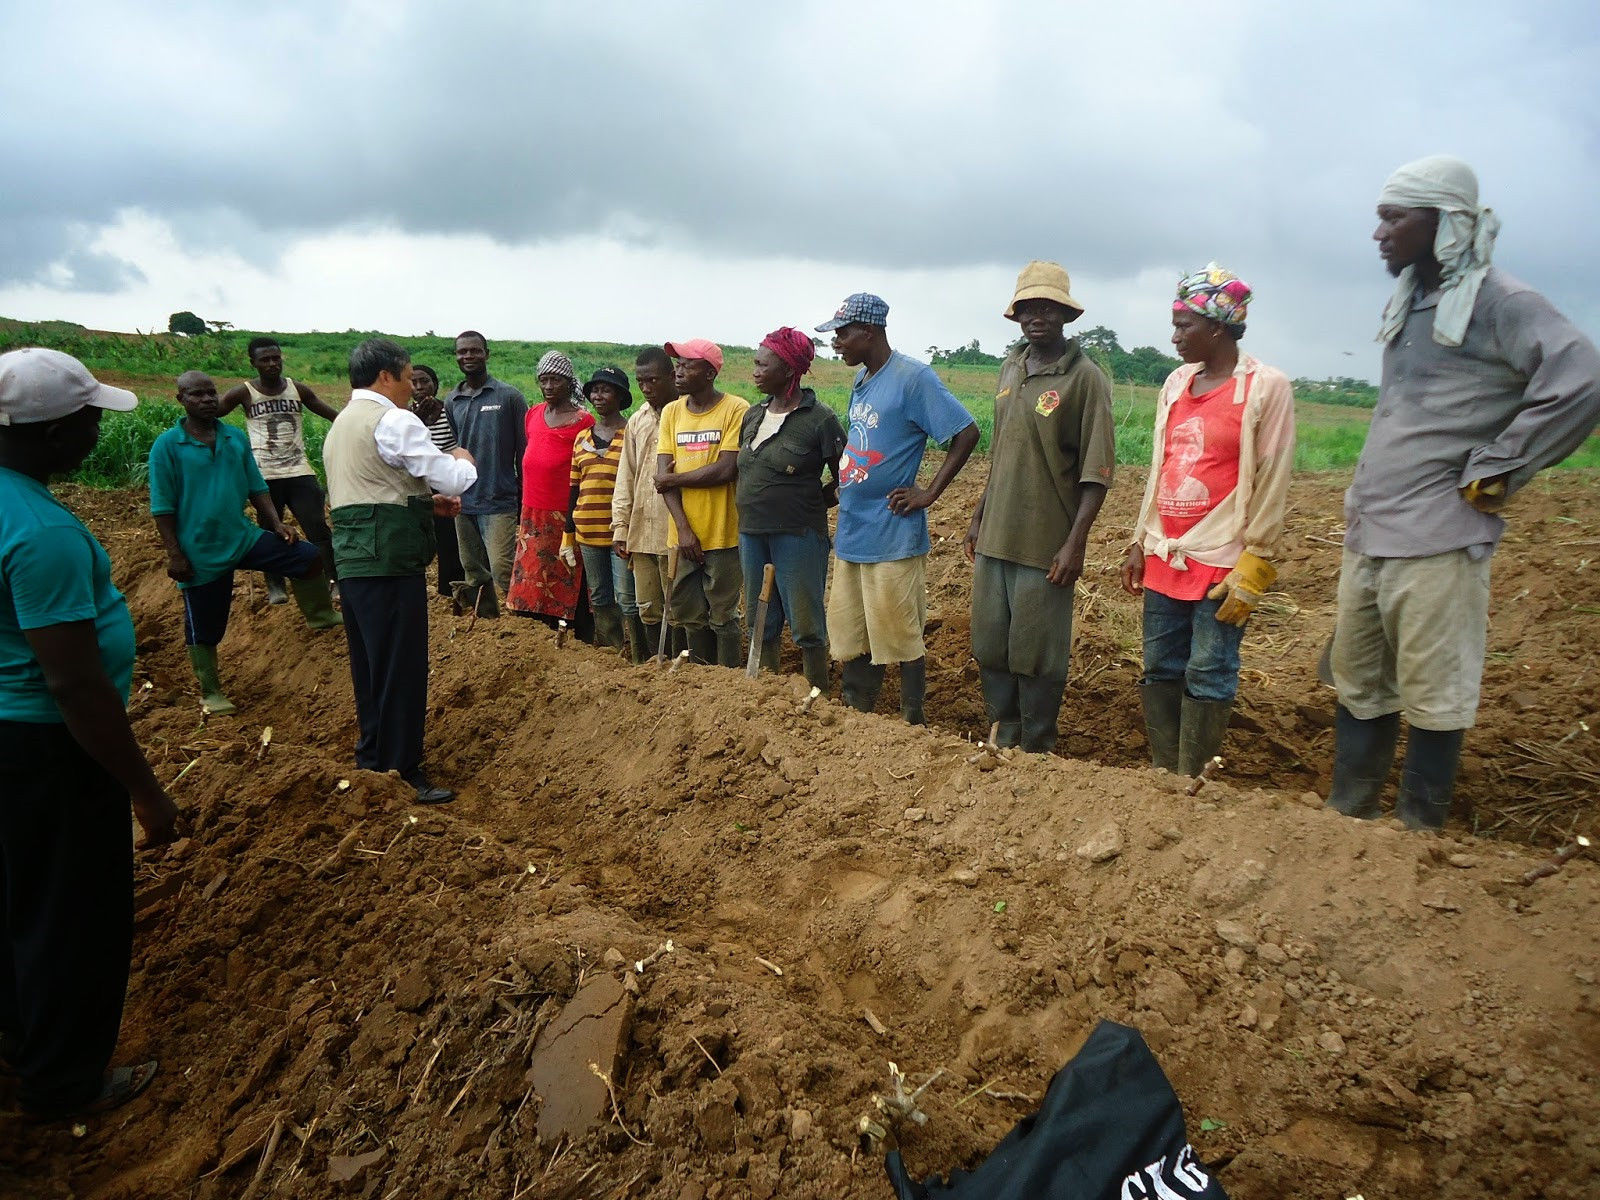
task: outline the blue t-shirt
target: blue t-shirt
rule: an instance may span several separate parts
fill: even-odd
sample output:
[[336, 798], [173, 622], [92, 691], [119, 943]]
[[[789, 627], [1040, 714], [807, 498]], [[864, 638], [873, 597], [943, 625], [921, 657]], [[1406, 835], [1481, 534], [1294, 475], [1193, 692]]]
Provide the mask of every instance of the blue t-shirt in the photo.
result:
[[135, 657], [135, 631], [123, 596], [112, 584], [110, 559], [92, 534], [36, 480], [0, 467], [0, 720], [34, 723], [60, 723], [62, 719], [23, 631], [92, 619], [103, 667], [126, 704], [130, 689]]
[[888, 509], [887, 498], [892, 490], [914, 484], [928, 441], [943, 444], [974, 423], [974, 418], [949, 391], [931, 367], [895, 351], [874, 377], [864, 382], [865, 368], [857, 374], [848, 407], [848, 440], [843, 459], [835, 553], [842, 560], [859, 563], [894, 561], [928, 554], [930, 547], [926, 510], [899, 517]]
[[478, 479], [460, 498], [463, 515], [520, 514], [522, 501], [521, 468], [527, 437], [526, 427], [528, 412], [527, 402], [520, 390], [491, 376], [477, 393], [469, 393], [464, 382], [447, 395], [444, 410], [457, 443], [474, 457]]
[[180, 419], [176, 426], [156, 438], [147, 461], [151, 513], [175, 515], [179, 544], [194, 569], [193, 579], [177, 584], [181, 588], [195, 587], [218, 579], [230, 572], [261, 537], [261, 528], [243, 515], [248, 497], [269, 491], [244, 432], [228, 424], [218, 423], [215, 443], [209, 446], [189, 435]]

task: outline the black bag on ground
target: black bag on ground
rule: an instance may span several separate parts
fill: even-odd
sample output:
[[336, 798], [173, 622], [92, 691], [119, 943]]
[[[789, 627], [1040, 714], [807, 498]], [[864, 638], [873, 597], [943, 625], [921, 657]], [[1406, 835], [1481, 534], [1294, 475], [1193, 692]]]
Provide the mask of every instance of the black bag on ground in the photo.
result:
[[974, 1172], [954, 1172], [947, 1183], [936, 1177], [919, 1184], [909, 1177], [898, 1150], [888, 1153], [886, 1168], [899, 1200], [1228, 1200], [1224, 1191], [1201, 1165], [1187, 1139], [1182, 1110], [1173, 1089], [1137, 1029], [1101, 1021], [1075, 1057], [1052, 1078], [1040, 1110], [1019, 1123]]

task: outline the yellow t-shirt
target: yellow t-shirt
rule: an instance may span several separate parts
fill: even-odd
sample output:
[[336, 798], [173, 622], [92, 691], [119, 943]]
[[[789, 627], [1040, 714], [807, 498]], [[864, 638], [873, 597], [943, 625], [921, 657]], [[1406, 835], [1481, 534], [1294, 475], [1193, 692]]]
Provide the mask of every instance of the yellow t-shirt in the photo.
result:
[[[690, 413], [686, 397], [670, 402], [662, 413], [657, 453], [673, 456], [675, 472], [687, 472], [715, 462], [721, 452], [738, 452], [741, 424], [749, 403], [740, 397], [727, 394], [707, 413]], [[688, 487], [679, 490], [687, 520], [705, 551], [738, 547], [738, 524], [735, 503], [735, 480], [711, 487]], [[676, 522], [669, 522], [669, 547], [679, 545]]]

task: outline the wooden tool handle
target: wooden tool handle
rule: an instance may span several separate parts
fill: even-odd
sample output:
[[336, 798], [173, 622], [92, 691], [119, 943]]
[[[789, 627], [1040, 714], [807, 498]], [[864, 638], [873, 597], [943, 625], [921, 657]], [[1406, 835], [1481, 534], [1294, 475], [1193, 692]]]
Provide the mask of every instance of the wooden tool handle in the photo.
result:
[[667, 579], [674, 582], [679, 561], [680, 553], [679, 547], [673, 546], [668, 549], [667, 558], [668, 571], [667, 572]]
[[775, 564], [769, 563], [763, 567], [763, 579], [759, 597], [761, 602], [770, 602], [775, 580]]

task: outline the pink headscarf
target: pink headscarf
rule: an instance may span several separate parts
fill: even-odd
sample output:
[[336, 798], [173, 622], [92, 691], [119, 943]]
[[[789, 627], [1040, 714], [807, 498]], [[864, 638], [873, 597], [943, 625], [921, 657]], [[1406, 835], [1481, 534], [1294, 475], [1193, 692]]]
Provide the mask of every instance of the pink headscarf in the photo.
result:
[[801, 377], [809, 371], [815, 352], [811, 337], [792, 327], [781, 327], [766, 336], [759, 345], [774, 352], [791, 370], [792, 376], [784, 396], [794, 395], [799, 390]]

